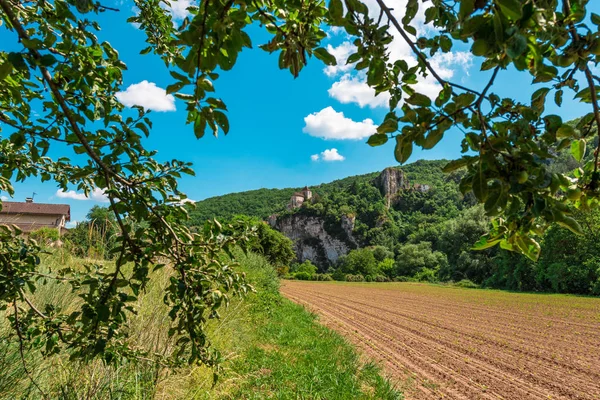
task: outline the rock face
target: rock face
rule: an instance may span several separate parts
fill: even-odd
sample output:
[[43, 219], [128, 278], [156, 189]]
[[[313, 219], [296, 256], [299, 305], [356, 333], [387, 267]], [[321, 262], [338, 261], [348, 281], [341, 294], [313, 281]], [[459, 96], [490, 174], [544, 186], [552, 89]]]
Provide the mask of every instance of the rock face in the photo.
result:
[[348, 236], [347, 240], [331, 235], [325, 228], [325, 222], [319, 217], [294, 214], [268, 220], [272, 227], [278, 230], [293, 241], [297, 257], [300, 262], [309, 260], [323, 269], [330, 265], [334, 264], [340, 256], [346, 255], [351, 249], [357, 247], [356, 242], [352, 234], [352, 230], [354, 227], [354, 217], [343, 217], [341, 230]]
[[402, 170], [389, 167], [383, 170], [381, 173], [373, 182], [380, 191], [382, 195], [386, 198], [386, 204], [389, 209], [392, 202], [393, 198], [400, 190], [404, 190], [410, 188], [408, 177], [407, 178]]

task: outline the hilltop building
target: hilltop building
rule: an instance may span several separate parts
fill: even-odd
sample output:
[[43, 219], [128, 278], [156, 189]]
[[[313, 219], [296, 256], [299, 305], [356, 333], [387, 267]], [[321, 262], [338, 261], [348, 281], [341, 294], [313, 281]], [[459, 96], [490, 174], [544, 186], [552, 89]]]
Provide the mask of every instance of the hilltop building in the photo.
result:
[[2, 208], [0, 211], [0, 224], [9, 225], [15, 225], [25, 233], [29, 233], [44, 228], [48, 228], [57, 229], [60, 235], [66, 230], [65, 226], [66, 222], [70, 221], [70, 206], [65, 204], [52, 204], [34, 203], [32, 198], [27, 198], [25, 202], [10, 202], [6, 201], [2, 202]]
[[289, 202], [287, 207], [289, 210], [301, 207], [304, 202], [309, 200], [312, 199], [312, 191], [306, 186], [299, 192], [297, 192], [292, 195]]

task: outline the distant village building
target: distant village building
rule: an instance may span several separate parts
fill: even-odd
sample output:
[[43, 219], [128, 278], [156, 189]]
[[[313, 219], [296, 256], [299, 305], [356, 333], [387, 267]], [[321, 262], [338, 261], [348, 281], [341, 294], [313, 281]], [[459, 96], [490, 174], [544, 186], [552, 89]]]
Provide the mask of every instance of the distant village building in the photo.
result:
[[52, 204], [34, 203], [32, 198], [27, 198], [25, 202], [10, 202], [6, 201], [2, 202], [2, 208], [0, 211], [0, 224], [9, 225], [15, 225], [20, 228], [23, 232], [28, 233], [44, 228], [58, 229], [59, 234], [64, 233], [66, 223], [70, 221], [70, 206], [65, 204]]
[[302, 191], [294, 193], [291, 197], [287, 207], [289, 210], [301, 207], [304, 202], [310, 200], [312, 197], [312, 192], [306, 185]]

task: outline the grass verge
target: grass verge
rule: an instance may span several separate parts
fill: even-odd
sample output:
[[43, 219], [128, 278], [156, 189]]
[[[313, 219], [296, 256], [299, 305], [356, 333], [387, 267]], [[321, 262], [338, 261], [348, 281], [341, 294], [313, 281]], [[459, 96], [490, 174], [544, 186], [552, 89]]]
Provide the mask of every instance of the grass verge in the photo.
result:
[[[223, 370], [218, 381], [213, 383], [211, 370], [200, 366], [171, 370], [146, 362], [130, 363], [111, 368], [99, 362], [84, 364], [69, 362], [67, 355], [41, 358], [36, 351], [26, 352], [27, 365], [38, 385], [53, 399], [351, 399], [398, 399], [403, 398], [372, 364], [362, 364], [353, 348], [338, 334], [318, 324], [313, 315], [279, 295], [279, 284], [274, 269], [261, 257], [252, 254], [241, 257], [243, 268], [257, 292], [244, 299], [234, 301], [219, 321], [215, 321], [208, 327], [210, 340], [223, 354]], [[133, 338], [138, 344], [151, 345], [153, 351], [169, 352], [173, 344], [167, 336], [168, 322], [166, 307], [162, 303], [162, 288], [168, 283], [168, 276], [158, 276], [138, 304], [139, 314], [132, 319]], [[9, 343], [11, 332], [4, 319], [0, 321], [0, 399], [26, 398], [31, 399], [43, 398], [24, 373], [16, 345]], [[34, 301], [42, 304], [57, 296], [65, 300], [64, 308], [77, 299], [67, 295], [67, 288], [58, 284], [37, 292]], [[60, 260], [50, 257], [43, 262], [61, 264], [77, 262], [62, 255]]]

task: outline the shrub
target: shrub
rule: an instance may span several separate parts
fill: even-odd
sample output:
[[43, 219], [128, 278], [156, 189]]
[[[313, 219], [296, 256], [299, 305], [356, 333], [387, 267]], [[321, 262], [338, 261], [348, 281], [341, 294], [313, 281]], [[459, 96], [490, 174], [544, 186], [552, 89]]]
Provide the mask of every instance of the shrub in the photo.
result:
[[311, 280], [312, 275], [306, 272], [298, 272], [294, 274], [295, 278], [295, 279], [302, 280]]
[[373, 279], [374, 282], [389, 282], [389, 278], [387, 276], [383, 275], [376, 275]]
[[345, 278], [346, 278], [346, 281], [351, 282], [364, 282], [365, 280], [364, 276], [360, 274], [354, 274], [356, 275], [351, 274], [347, 274]]
[[428, 282], [433, 283], [438, 281], [437, 274], [437, 270], [432, 269], [428, 268], [424, 268], [415, 274], [415, 280], [421, 282]]
[[393, 280], [395, 282], [415, 282], [416, 280], [417, 279], [407, 276], [396, 276], [398, 277], [394, 277]]
[[311, 276], [317, 273], [317, 267], [309, 260], [305, 260], [302, 264], [298, 265], [296, 271], [298, 272], [302, 272], [306, 273]]
[[29, 237], [37, 242], [42, 246], [46, 245], [47, 246], [53, 243], [58, 241], [60, 238], [60, 236], [57, 228], [49, 228], [45, 227], [30, 233]]
[[336, 269], [338, 270], [335, 270], [331, 276], [332, 276], [333, 280], [340, 281], [346, 281], [346, 274], [340, 269]]
[[463, 279], [458, 282], [455, 283], [455, 286], [463, 288], [480, 288], [480, 286], [468, 279]]
[[365, 277], [365, 281], [368, 282], [373, 282], [373, 280], [374, 280], [372, 275], [366, 275]]

